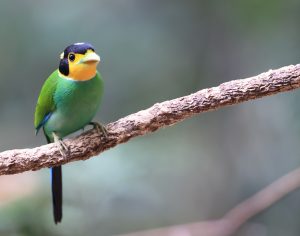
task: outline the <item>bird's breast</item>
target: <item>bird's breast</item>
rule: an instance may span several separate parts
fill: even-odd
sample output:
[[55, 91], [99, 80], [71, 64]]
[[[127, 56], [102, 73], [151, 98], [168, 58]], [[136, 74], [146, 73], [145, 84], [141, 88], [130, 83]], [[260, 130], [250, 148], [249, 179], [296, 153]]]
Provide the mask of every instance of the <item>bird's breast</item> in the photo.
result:
[[61, 78], [59, 79], [56, 90], [54, 96], [54, 101], [56, 106], [56, 110], [53, 113], [50, 118], [45, 125], [45, 129], [46, 133], [50, 134], [55, 131], [61, 138], [82, 128], [92, 120], [96, 113], [99, 106], [103, 91], [103, 87], [102, 82], [98, 77], [96, 77], [88, 81], [74, 81]]

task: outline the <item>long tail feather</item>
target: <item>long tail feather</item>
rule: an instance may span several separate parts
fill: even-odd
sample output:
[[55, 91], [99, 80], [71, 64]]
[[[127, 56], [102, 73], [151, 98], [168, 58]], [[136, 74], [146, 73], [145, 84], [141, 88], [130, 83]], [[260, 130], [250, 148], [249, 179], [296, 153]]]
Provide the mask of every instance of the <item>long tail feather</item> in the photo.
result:
[[[61, 166], [57, 166], [59, 167], [55, 167], [51, 168], [52, 188], [52, 195], [53, 209], [53, 213], [55, 225], [56, 224], [60, 222], [61, 222], [62, 218], [62, 170]], [[44, 134], [46, 138], [47, 142], [47, 143], [51, 143], [51, 141], [49, 137], [47, 136], [43, 127]]]
[[54, 167], [51, 169], [52, 177], [52, 192], [53, 208], [54, 220], [55, 224], [61, 222], [62, 218], [62, 170], [61, 166], [57, 166], [59, 167]]

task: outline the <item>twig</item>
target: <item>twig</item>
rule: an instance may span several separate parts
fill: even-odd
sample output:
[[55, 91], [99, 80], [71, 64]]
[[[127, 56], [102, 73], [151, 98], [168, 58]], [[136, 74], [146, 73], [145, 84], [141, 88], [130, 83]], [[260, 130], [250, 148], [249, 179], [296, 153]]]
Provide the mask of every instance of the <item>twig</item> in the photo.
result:
[[122, 236], [187, 236], [228, 236], [232, 235], [244, 224], [251, 218], [260, 213], [293, 191], [300, 187], [300, 167], [275, 181], [254, 195], [233, 208], [223, 217], [217, 220], [212, 220], [188, 224], [183, 225], [179, 225], [162, 228], [131, 233]]
[[93, 130], [84, 133], [77, 138], [66, 140], [66, 144], [70, 147], [70, 154], [68, 159], [63, 159], [55, 145], [50, 144], [30, 149], [19, 149], [11, 150], [0, 153], [0, 175], [9, 174], [13, 174], [30, 170], [37, 170], [44, 167], [50, 167], [78, 160], [85, 160], [119, 144], [127, 142], [131, 138], [153, 132], [157, 129], [171, 125], [197, 114], [217, 109], [223, 107], [275, 94], [286, 91], [292, 90], [300, 87], [300, 64], [283, 67], [276, 70], [272, 70], [250, 78], [239, 80], [235, 80], [221, 84], [219, 86], [201, 90], [193, 94], [156, 104], [149, 108], [120, 119], [118, 121], [108, 124], [107, 128], [109, 135], [107, 139], [103, 137], [99, 138], [97, 132]]

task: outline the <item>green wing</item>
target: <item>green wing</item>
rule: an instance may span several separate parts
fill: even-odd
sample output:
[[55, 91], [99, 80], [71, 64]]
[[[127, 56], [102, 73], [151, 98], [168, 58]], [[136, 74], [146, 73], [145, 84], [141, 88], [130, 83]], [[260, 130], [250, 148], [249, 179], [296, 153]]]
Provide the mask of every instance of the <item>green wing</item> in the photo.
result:
[[59, 77], [58, 73], [58, 69], [51, 74], [45, 82], [41, 90], [37, 103], [35, 111], [34, 121], [34, 125], [36, 129], [36, 134], [39, 130], [45, 123], [50, 117], [52, 112], [56, 109], [53, 97], [56, 89], [57, 83]]

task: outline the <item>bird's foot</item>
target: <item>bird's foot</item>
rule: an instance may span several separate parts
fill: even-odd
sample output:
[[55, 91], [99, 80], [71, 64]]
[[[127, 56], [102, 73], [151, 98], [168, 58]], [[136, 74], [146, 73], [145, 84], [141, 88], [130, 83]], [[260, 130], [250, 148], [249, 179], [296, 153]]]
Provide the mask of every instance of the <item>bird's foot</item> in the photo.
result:
[[67, 157], [69, 153], [69, 149], [66, 145], [62, 140], [59, 140], [57, 143], [59, 150], [62, 156], [65, 158]]
[[95, 127], [97, 131], [100, 135], [103, 134], [106, 139], [108, 136], [108, 132], [106, 128], [103, 124], [96, 122], [91, 122], [88, 124], [93, 125], [94, 129]]
[[65, 158], [67, 157], [69, 153], [69, 149], [67, 145], [61, 140], [55, 132], [51, 133], [53, 134], [54, 141], [57, 146], [57, 147], [59, 150], [61, 155]]

